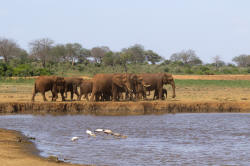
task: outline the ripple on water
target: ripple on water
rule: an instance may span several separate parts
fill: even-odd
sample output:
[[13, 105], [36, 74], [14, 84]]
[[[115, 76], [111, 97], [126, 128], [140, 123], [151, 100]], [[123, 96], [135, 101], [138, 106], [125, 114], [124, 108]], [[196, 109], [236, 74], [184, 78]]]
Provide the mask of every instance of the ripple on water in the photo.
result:
[[[22, 131], [25, 135], [29, 136], [36, 137], [35, 143], [41, 151], [41, 155], [46, 157], [50, 155], [55, 155], [66, 162], [103, 165], [184, 165], [250, 165], [250, 157], [248, 154], [250, 150], [250, 131], [249, 127], [250, 121], [250, 114], [179, 114], [171, 115], [167, 114], [159, 116], [154, 115], [142, 116], [94, 116], [74, 115], [54, 116], [48, 115], [44, 116], [22, 115], [8, 115], [0, 116], [0, 127]], [[128, 139], [115, 139], [114, 137], [103, 134], [99, 135], [95, 138], [87, 136], [85, 132], [87, 128], [93, 130], [97, 128], [106, 128], [119, 133], [126, 135]], [[71, 139], [74, 135], [80, 139], [72, 143]]]

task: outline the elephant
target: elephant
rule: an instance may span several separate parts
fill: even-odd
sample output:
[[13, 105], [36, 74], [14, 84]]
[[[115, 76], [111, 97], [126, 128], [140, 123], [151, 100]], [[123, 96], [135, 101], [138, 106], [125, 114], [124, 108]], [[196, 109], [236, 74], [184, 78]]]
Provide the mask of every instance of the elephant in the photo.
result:
[[163, 100], [162, 93], [163, 95], [162, 89], [163, 91], [163, 85], [165, 84], [169, 84], [171, 85], [173, 90], [173, 94], [172, 97], [174, 98], [176, 97], [175, 90], [175, 83], [172, 74], [164, 73], [147, 73], [143, 74], [139, 74], [139, 77], [143, 77], [142, 78], [144, 82], [147, 86], [146, 89], [147, 91], [151, 91], [153, 90], [157, 91], [159, 95], [159, 99]]
[[[50, 91], [52, 92], [52, 101], [56, 101], [57, 97], [58, 99], [58, 95], [57, 93], [63, 89], [64, 89], [65, 85], [65, 81], [63, 77], [53, 76], [39, 76], [35, 81], [34, 88], [32, 96], [32, 102], [33, 100], [34, 102], [36, 93], [40, 92], [42, 94], [43, 98], [44, 101], [48, 101], [47, 100], [45, 96], [45, 92]], [[63, 94], [61, 93], [63, 102], [65, 100]]]
[[122, 74], [114, 74], [112, 78], [112, 100], [115, 101], [119, 100], [119, 94], [123, 92], [127, 93], [126, 94], [126, 97], [129, 93], [129, 99], [132, 100], [133, 100], [133, 95], [136, 91], [136, 87], [138, 82], [138, 78], [136, 74], [133, 74], [126, 73]]
[[63, 78], [65, 79], [65, 96], [67, 99], [67, 92], [70, 91], [71, 93], [71, 102], [73, 99], [74, 92], [77, 96], [77, 99], [80, 100], [79, 95], [77, 88], [79, 85], [80, 87], [80, 85], [83, 80], [82, 78], [72, 77], [67, 77]]
[[[162, 97], [163, 99], [167, 99], [167, 89], [163, 88], [162, 91]], [[158, 100], [159, 98], [159, 96], [158, 91], [155, 91], [154, 95], [153, 100]]]
[[93, 83], [92, 92], [91, 96], [90, 101], [98, 101], [99, 99], [100, 94], [105, 93], [110, 93], [112, 89], [112, 78], [113, 74], [97, 74], [93, 77], [92, 81]]
[[80, 85], [80, 90], [79, 99], [77, 100], [81, 100], [82, 95], [84, 94], [84, 95], [87, 101], [88, 99], [89, 101], [88, 94], [90, 94], [92, 91], [93, 84], [92, 80], [83, 80]]
[[118, 74], [96, 74], [93, 78], [93, 85], [91, 99], [89, 100], [94, 101], [94, 97], [96, 102], [98, 99], [96, 96], [101, 93], [102, 93], [103, 96], [107, 96], [107, 99], [111, 98], [108, 96], [112, 95], [112, 99], [113, 101], [117, 101], [119, 98], [119, 93], [124, 91], [128, 91], [130, 94], [130, 98], [132, 101], [132, 94], [135, 89], [136, 84], [137, 80], [137, 76], [134, 74], [129, 74], [125, 73], [121, 74], [117, 73]]

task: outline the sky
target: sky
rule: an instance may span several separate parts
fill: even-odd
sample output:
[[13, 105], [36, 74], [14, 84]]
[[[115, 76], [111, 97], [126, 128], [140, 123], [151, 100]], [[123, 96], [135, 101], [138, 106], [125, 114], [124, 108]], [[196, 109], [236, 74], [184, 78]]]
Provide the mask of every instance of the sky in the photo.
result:
[[209, 63], [213, 62], [213, 57], [219, 55], [224, 62], [231, 62], [232, 58], [241, 54], [250, 54], [250, 0], [0, 0], [0, 37], [13, 39], [23, 48], [29, 51], [29, 43], [37, 39], [45, 38], [49, 38], [53, 40], [58, 44], [74, 43], [78, 42], [85, 48], [90, 49], [97, 46], [107, 46], [114, 51], [119, 51], [123, 48], [129, 47], [135, 44], [142, 44], [146, 50], [151, 49], [167, 60], [174, 53], [190, 49], [194, 50], [204, 63]]

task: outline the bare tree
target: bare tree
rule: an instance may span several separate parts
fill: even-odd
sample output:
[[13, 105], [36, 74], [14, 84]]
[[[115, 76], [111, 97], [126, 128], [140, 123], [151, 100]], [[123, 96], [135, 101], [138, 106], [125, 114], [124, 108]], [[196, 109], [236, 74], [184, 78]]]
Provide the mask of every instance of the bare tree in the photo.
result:
[[190, 50], [184, 50], [178, 53], [175, 53], [171, 55], [170, 60], [173, 61], [180, 61], [184, 63], [184, 64], [195, 65], [202, 64], [202, 62], [196, 54], [194, 50], [188, 49]]
[[5, 63], [9, 63], [9, 60], [14, 57], [18, 55], [19, 51], [21, 50], [17, 44], [13, 40], [5, 38], [1, 38], [3, 39], [0, 39], [0, 57], [3, 57]]
[[49, 59], [49, 55], [50, 49], [51, 49], [54, 42], [54, 41], [48, 38], [42, 38], [44, 39], [39, 39], [34, 41], [29, 44], [31, 48], [31, 54], [38, 59], [42, 61], [42, 65], [45, 69], [46, 65], [46, 64]]
[[216, 68], [216, 69], [221, 66], [225, 65], [225, 62], [222, 61], [219, 55], [215, 55], [217, 56], [213, 57], [213, 62]]

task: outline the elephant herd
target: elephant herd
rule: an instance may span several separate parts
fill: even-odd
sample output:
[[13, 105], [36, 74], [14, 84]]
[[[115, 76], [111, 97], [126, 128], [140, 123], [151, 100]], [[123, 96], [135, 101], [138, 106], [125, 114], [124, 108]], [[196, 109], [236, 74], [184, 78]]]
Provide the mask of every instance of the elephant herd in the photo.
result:
[[[75, 93], [77, 96], [77, 100], [81, 100], [83, 94], [87, 101], [89, 99], [88, 97], [90, 93], [91, 95], [90, 101], [118, 101], [123, 99], [128, 100], [135, 100], [146, 99], [150, 92], [150, 91], [154, 91], [154, 95], [153, 99], [159, 99], [164, 100], [167, 96], [167, 90], [163, 88], [164, 84], [171, 84], [173, 91], [173, 99], [175, 96], [175, 83], [172, 75], [167, 73], [150, 73], [140, 74], [118, 73], [113, 74], [97, 74], [90, 80], [81, 78], [73, 77], [46, 76], [39, 76], [35, 81], [32, 97], [33, 102], [37, 93], [41, 93], [44, 101], [48, 101], [45, 96], [45, 92], [50, 91], [52, 92], [52, 101], [56, 101], [58, 97], [58, 93], [60, 93], [63, 102], [67, 96], [67, 92], [71, 92], [71, 102]], [[78, 91], [78, 86], [80, 89], [80, 94]]]

